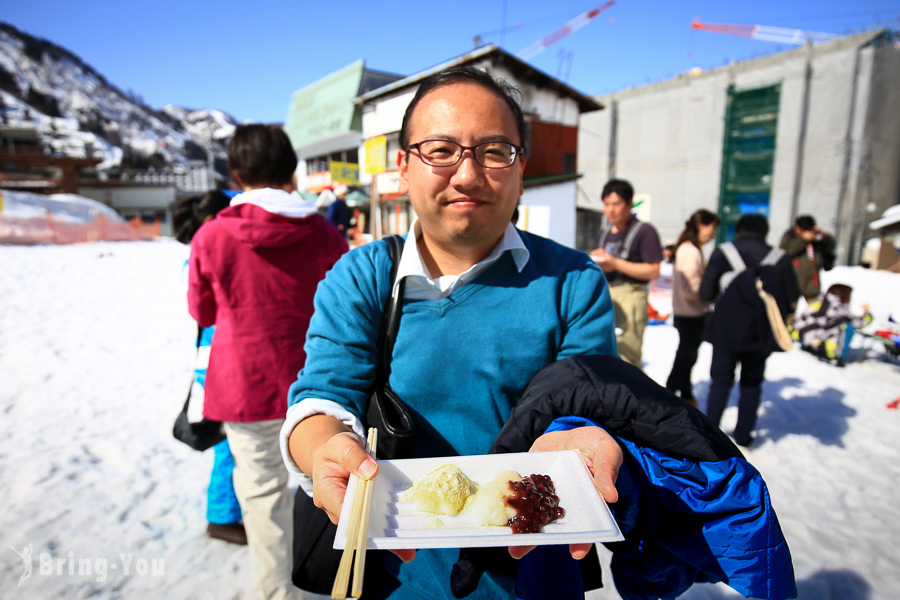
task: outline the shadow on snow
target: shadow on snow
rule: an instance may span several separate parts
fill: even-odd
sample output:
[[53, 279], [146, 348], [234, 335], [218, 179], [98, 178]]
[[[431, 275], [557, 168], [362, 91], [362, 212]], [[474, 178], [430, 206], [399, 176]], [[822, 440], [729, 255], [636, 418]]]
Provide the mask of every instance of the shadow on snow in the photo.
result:
[[[845, 393], [832, 387], [816, 391], [815, 394], [802, 394], [808, 388], [802, 379], [790, 377], [777, 380], [766, 380], [763, 384], [763, 391], [755, 433], [757, 445], [767, 440], [776, 441], [790, 435], [807, 435], [818, 439], [823, 445], [843, 447], [843, 436], [848, 430], [848, 421], [856, 415], [857, 410], [844, 404]], [[700, 409], [705, 412], [710, 380], [695, 383], [695, 393], [700, 403]], [[736, 381], [729, 398], [728, 406], [737, 406], [739, 387]]]

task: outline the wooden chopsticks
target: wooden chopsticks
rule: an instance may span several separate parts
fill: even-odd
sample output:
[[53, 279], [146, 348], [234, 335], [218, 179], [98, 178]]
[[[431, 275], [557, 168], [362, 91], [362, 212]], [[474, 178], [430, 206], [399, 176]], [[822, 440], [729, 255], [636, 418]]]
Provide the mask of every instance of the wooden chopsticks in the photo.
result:
[[[355, 489], [350, 512], [345, 545], [331, 595], [335, 600], [344, 600], [347, 596], [347, 588], [349, 582], [352, 558], [355, 550], [356, 556], [352, 589], [352, 598], [359, 598], [362, 593], [362, 585], [368, 541], [368, 531], [372, 492], [374, 485], [373, 479], [360, 481], [357, 477], [357, 484]], [[375, 459], [377, 443], [377, 431], [374, 427], [368, 430], [367, 450]]]

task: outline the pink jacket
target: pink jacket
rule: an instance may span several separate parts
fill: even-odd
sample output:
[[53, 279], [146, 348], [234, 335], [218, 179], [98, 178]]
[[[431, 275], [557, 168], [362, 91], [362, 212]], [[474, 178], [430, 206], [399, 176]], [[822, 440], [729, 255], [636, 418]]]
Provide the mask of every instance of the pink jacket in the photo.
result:
[[709, 309], [709, 303], [701, 299], [699, 295], [699, 288], [705, 269], [701, 251], [693, 243], [686, 241], [679, 245], [676, 250], [673, 274], [673, 294], [672, 298], [674, 315], [681, 317], [698, 317], [705, 316]]
[[317, 285], [348, 247], [343, 237], [331, 223], [315, 212], [304, 218], [292, 218], [270, 212], [253, 204], [239, 204], [223, 209], [214, 219], [200, 228], [192, 241], [189, 274], [188, 304], [190, 313], [201, 326], [215, 326], [205, 387], [204, 416], [219, 421], [250, 422], [285, 418], [287, 406], [287, 391], [305, 362], [304, 344]]

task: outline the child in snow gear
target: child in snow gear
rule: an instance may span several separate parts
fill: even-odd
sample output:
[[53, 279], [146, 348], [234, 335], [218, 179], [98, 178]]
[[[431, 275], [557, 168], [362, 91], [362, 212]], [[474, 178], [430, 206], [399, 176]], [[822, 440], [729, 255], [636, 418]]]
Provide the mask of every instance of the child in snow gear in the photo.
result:
[[800, 342], [802, 348], [837, 366], [843, 366], [846, 349], [848, 348], [852, 332], [872, 322], [873, 318], [866, 304], [862, 305], [865, 312], [862, 316], [855, 316], [850, 309], [851, 287], [843, 284], [834, 284], [828, 288], [827, 292], [811, 304], [799, 311], [791, 323], [792, 339]]
[[[213, 538], [240, 545], [247, 545], [246, 533], [243, 526], [241, 509], [234, 490], [233, 481], [234, 460], [227, 439], [213, 446], [214, 460], [207, 492], [207, 534]], [[173, 222], [176, 240], [189, 246], [198, 229], [205, 223], [212, 220], [218, 212], [228, 207], [232, 197], [220, 190], [211, 190], [201, 195], [189, 197], [177, 202], [173, 208]], [[209, 349], [215, 327], [201, 328], [197, 341], [198, 355], [192, 392], [192, 401], [198, 400], [202, 403], [209, 356]]]

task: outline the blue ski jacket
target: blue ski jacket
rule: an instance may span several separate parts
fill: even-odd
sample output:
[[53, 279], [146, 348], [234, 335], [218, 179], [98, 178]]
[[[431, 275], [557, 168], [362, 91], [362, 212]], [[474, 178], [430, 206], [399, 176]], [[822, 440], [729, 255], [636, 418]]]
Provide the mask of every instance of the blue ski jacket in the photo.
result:
[[[490, 452], [525, 452], [542, 433], [584, 426], [603, 426], [620, 441], [625, 456], [616, 484], [620, 499], [610, 507], [626, 540], [605, 545], [613, 552], [611, 568], [616, 588], [624, 600], [675, 599], [696, 582], [724, 582], [744, 596], [779, 600], [797, 597], [791, 556], [761, 475], [741, 454], [733, 442], [699, 411], [655, 383], [639, 369], [616, 358], [597, 355], [570, 358], [550, 365], [533, 378]], [[544, 546], [529, 553], [518, 565], [517, 598], [577, 598], [601, 584], [597, 560], [574, 561], [563, 548]], [[466, 566], [467, 550], [462, 551], [459, 565]]]

